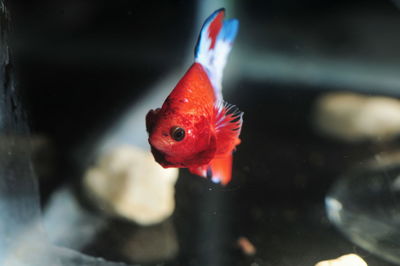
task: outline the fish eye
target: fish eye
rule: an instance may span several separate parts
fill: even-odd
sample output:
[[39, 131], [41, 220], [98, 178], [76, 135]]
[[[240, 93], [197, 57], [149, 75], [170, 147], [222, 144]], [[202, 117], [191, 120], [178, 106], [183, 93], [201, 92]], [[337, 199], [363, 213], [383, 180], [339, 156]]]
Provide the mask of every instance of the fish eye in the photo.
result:
[[185, 135], [185, 130], [183, 128], [176, 126], [175, 126], [170, 129], [170, 134], [172, 138], [176, 141], [180, 141], [184, 139]]

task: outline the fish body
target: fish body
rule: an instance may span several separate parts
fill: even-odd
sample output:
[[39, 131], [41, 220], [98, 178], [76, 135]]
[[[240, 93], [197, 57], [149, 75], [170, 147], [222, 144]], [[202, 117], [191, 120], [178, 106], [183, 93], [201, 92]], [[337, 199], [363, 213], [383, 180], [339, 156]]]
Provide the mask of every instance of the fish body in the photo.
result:
[[237, 20], [224, 20], [224, 8], [216, 11], [206, 20], [200, 33], [199, 39], [195, 49], [195, 61], [167, 98], [161, 108], [150, 110], [146, 117], [146, 127], [149, 134], [149, 141], [155, 160], [162, 166], [166, 168], [172, 167], [187, 168], [193, 173], [205, 177], [210, 177], [215, 182], [226, 184], [231, 180], [232, 152], [240, 142], [239, 136], [242, 123], [242, 113], [236, 107], [225, 102], [222, 97], [221, 85], [223, 69], [237, 31], [238, 25]]

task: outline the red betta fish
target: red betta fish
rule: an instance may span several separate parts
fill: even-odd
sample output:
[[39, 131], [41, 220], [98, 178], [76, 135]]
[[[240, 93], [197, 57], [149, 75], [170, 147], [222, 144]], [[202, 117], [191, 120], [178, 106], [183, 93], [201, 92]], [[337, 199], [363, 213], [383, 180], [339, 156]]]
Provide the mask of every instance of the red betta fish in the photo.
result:
[[218, 9], [205, 22], [201, 30], [199, 38], [195, 48], [195, 61], [167, 98], [161, 108], [150, 110], [146, 117], [146, 125], [152, 152], [156, 161], [165, 168], [173, 167], [188, 168], [191, 173], [210, 178], [217, 183], [227, 184], [231, 180], [232, 164], [232, 152], [240, 142], [239, 135], [241, 130], [243, 113], [235, 106], [227, 103], [222, 98], [221, 85], [223, 69], [238, 29], [238, 23], [237, 19], [224, 20], [225, 9]]

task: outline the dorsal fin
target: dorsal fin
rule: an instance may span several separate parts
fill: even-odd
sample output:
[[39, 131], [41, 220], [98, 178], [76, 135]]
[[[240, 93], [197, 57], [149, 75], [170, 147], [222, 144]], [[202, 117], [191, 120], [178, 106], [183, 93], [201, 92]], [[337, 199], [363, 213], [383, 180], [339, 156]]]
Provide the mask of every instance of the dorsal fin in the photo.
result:
[[211, 16], [206, 19], [201, 30], [195, 49], [195, 61], [203, 65], [205, 68], [216, 93], [217, 99], [222, 99], [221, 90], [222, 76], [224, 67], [226, 63], [227, 57], [230, 51], [238, 30], [238, 22], [236, 19], [224, 20], [225, 9], [221, 8], [213, 13]]

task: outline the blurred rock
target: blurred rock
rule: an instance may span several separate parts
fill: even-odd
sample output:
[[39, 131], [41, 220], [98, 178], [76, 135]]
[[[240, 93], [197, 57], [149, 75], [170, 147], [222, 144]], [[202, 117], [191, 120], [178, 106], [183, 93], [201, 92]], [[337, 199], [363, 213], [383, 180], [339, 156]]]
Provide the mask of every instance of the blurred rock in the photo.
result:
[[163, 261], [172, 259], [178, 254], [178, 241], [177, 241], [175, 229], [171, 220], [167, 220], [167, 221], [154, 226], [144, 227], [139, 229], [133, 235], [126, 238], [123, 246], [120, 251], [124, 257], [129, 259], [133, 263], [141, 263]]
[[256, 254], [256, 250], [255, 246], [251, 243], [249, 239], [245, 237], [239, 237], [237, 241], [237, 243], [239, 247], [245, 255], [250, 256], [252, 256]]
[[43, 224], [49, 239], [52, 244], [76, 250], [80, 250], [91, 243], [98, 233], [106, 228], [108, 221], [101, 216], [94, 213], [81, 205], [71, 187], [69, 186], [62, 186], [52, 193], [43, 211]]
[[178, 169], [172, 168], [168, 169], [164, 169], [155, 162], [151, 153], [129, 146], [115, 148], [115, 149], [99, 158], [97, 164], [88, 170], [85, 175], [83, 181], [84, 187], [90, 198], [94, 200], [99, 207], [107, 213], [131, 220], [141, 225], [149, 225], [158, 223], [166, 219], [173, 213], [175, 206], [174, 196], [175, 190], [174, 186], [178, 176]]
[[400, 102], [396, 99], [387, 97], [367, 96], [353, 93], [337, 92], [335, 93], [329, 93], [322, 96], [317, 100], [314, 112], [314, 124], [317, 129], [327, 135], [340, 139], [348, 141], [359, 141], [363, 140], [378, 141], [382, 141], [391, 140], [400, 134]]
[[153, 263], [164, 263], [175, 258], [179, 250], [178, 242], [176, 233], [172, 219], [168, 219], [161, 223], [150, 226], [141, 226], [119, 219], [108, 219], [106, 226], [96, 233], [95, 237], [91, 239], [90, 243], [85, 245], [81, 252], [97, 257], [102, 257], [114, 261], [123, 261], [132, 265], [140, 265], [148, 263], [154, 265]]
[[362, 258], [355, 254], [350, 254], [339, 257], [337, 259], [322, 261], [316, 264], [315, 266], [367, 266], [367, 264]]

